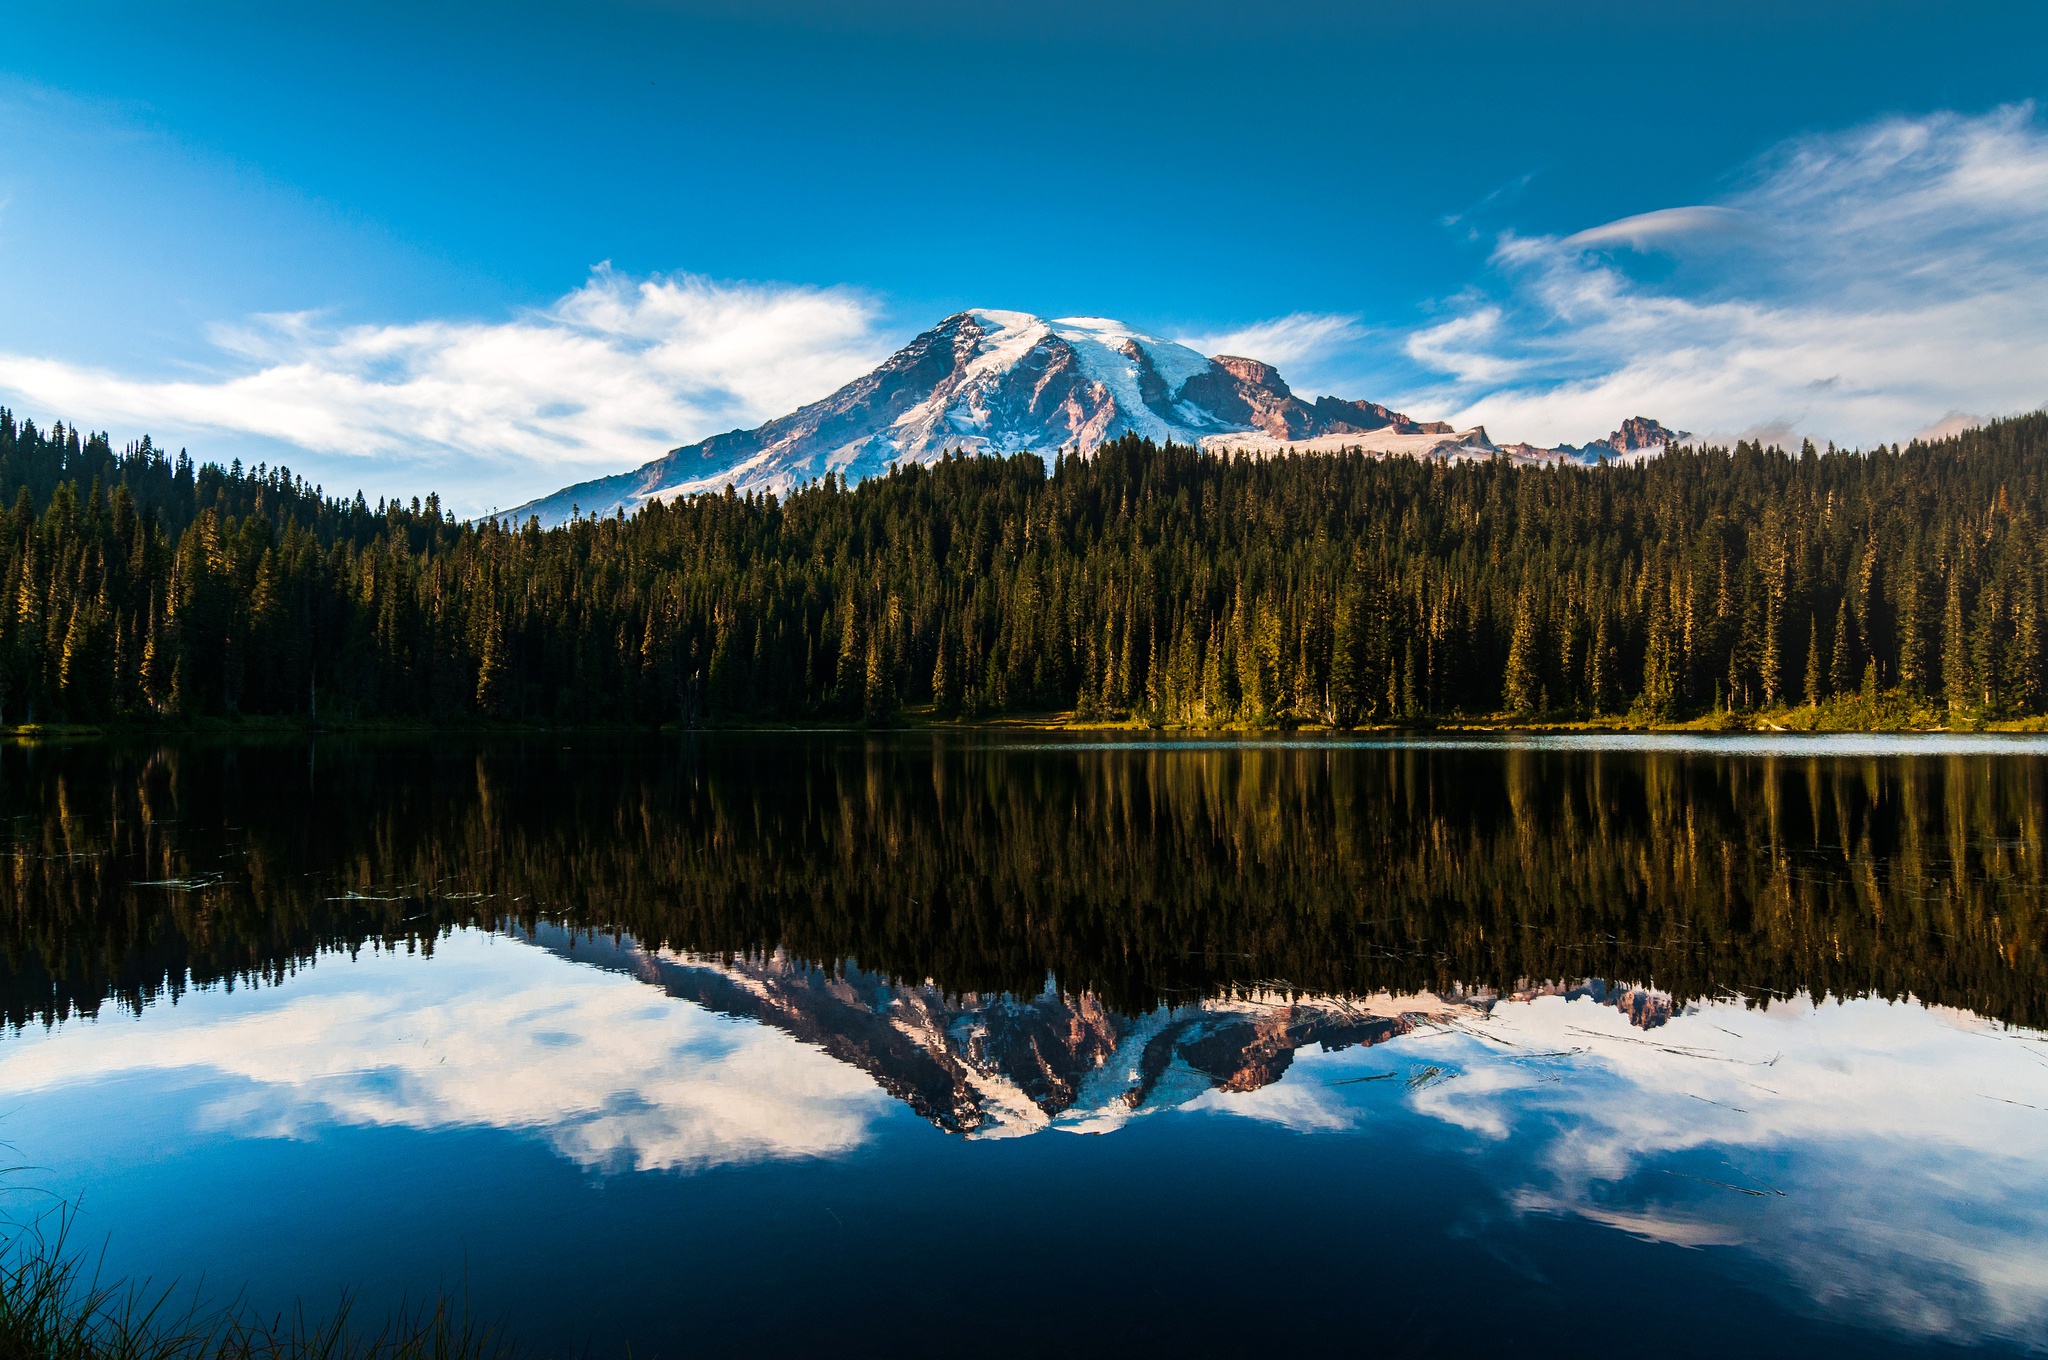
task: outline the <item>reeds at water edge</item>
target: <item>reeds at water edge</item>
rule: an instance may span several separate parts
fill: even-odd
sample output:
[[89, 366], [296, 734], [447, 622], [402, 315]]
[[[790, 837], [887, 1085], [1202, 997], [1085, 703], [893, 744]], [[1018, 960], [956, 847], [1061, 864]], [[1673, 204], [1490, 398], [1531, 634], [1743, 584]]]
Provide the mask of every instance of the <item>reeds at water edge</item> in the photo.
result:
[[404, 1304], [374, 1327], [356, 1325], [352, 1295], [344, 1294], [331, 1315], [315, 1317], [300, 1302], [287, 1314], [265, 1316], [239, 1302], [210, 1305], [198, 1288], [104, 1279], [98, 1262], [73, 1246], [73, 1212], [66, 1206], [25, 1221], [0, 1224], [0, 1360], [508, 1360], [518, 1354], [498, 1324], [478, 1318], [465, 1293], [439, 1292], [418, 1306]]

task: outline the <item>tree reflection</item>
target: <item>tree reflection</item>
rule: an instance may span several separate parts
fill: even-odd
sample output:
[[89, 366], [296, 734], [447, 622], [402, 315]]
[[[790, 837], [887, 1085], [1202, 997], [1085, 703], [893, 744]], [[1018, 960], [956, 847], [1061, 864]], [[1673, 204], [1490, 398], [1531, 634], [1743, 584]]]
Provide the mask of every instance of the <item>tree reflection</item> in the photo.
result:
[[0, 904], [6, 970], [0, 1002], [14, 1026], [215, 983], [273, 981], [324, 950], [419, 949], [456, 926], [554, 925], [631, 936], [648, 949], [759, 959], [774, 954], [960, 993], [1069, 993], [1121, 1013], [1250, 990], [1340, 996], [1611, 978], [1656, 986], [1681, 1003], [1696, 996], [1907, 995], [2026, 1025], [2048, 1020], [2041, 947], [2043, 762], [2020, 755], [1732, 756], [1699, 752], [1373, 746], [1106, 749], [968, 739], [730, 735], [684, 739], [546, 738], [4, 747], [0, 794], [12, 841]]

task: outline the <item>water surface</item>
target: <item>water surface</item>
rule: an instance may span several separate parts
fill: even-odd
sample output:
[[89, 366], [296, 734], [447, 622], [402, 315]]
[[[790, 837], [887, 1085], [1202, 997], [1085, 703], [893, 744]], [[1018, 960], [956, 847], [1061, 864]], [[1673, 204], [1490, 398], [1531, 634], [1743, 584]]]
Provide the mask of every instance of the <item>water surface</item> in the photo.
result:
[[0, 1134], [15, 1146], [17, 1213], [45, 1192], [74, 1200], [111, 1270], [216, 1283], [268, 1308], [360, 1287], [370, 1308], [460, 1282], [532, 1348], [639, 1354], [1262, 1351], [1314, 1346], [1404, 1354], [1477, 1344], [1554, 1354], [1619, 1343], [1679, 1354], [2040, 1353], [2048, 1344], [2048, 971], [2042, 957], [2044, 748], [2026, 740], [1163, 742], [735, 736], [0, 747], [11, 863], [0, 887]]

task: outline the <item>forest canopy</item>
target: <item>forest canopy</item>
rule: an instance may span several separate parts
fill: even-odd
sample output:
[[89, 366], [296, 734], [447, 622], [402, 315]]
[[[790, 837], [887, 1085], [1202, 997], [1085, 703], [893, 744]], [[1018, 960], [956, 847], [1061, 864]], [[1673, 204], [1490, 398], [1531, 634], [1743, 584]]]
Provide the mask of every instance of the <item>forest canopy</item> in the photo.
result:
[[957, 716], [1056, 711], [1173, 725], [1369, 725], [1469, 716], [1667, 720], [1893, 694], [1977, 718], [2048, 712], [2041, 623], [2048, 554], [2041, 514], [2048, 413], [2006, 419], [1942, 440], [1866, 451], [1680, 448], [1636, 466], [1554, 467], [1345, 454], [1222, 456], [1124, 438], [1087, 458], [951, 457], [850, 486], [831, 475], [784, 498], [726, 492], [548, 528], [456, 520], [437, 502], [330, 498], [281, 467], [220, 467], [56, 425], [44, 431], [0, 408], [0, 657], [0, 723], [97, 722], [248, 714], [349, 719], [710, 724], [793, 719], [887, 722], [909, 704]]

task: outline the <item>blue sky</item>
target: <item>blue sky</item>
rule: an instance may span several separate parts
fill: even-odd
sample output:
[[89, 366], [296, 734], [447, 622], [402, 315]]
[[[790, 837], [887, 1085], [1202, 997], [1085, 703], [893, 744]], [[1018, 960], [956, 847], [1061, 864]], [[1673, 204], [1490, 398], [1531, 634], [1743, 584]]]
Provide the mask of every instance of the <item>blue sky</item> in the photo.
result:
[[0, 399], [25, 415], [186, 443], [198, 456], [282, 459], [338, 489], [443, 494], [465, 510], [507, 503], [819, 397], [937, 318], [967, 305], [1115, 316], [1161, 334], [1272, 359], [1303, 389], [1390, 401], [1423, 416], [1485, 421], [1496, 438], [1583, 441], [1640, 412], [1710, 435], [1804, 433], [1863, 444], [2048, 400], [2048, 188], [2048, 8], [2029, 4], [1187, 4], [1038, 3], [138, 4], [0, 2]]

